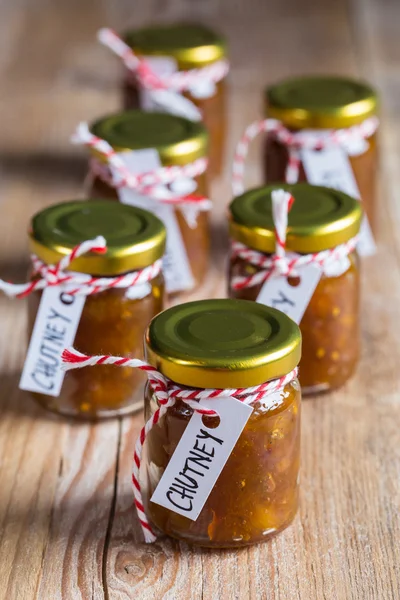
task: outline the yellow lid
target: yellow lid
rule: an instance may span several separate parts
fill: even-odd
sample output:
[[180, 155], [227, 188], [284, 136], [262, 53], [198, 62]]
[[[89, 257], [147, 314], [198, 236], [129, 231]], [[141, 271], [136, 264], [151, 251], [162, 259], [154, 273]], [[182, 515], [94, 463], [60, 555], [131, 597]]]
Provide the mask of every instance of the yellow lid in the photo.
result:
[[298, 326], [282, 312], [258, 303], [243, 300], [213, 299], [180, 304], [161, 313], [152, 320], [147, 331], [145, 341], [146, 359], [168, 378], [182, 385], [201, 388], [238, 388], [254, 386], [289, 373], [298, 365], [301, 354], [301, 334]]
[[68, 270], [95, 275], [112, 276], [144, 268], [152, 264], [163, 256], [166, 242], [166, 231], [162, 222], [150, 212], [131, 206], [105, 200], [67, 202], [51, 206], [38, 213], [32, 218], [30, 234], [30, 245], [32, 252], [47, 264], [54, 264], [71, 252], [74, 247], [83, 242], [101, 235], [106, 239], [108, 251], [104, 254], [88, 253], [74, 260]]
[[202, 67], [226, 57], [226, 43], [223, 37], [204, 26], [199, 24], [181, 23], [169, 25], [158, 25], [136, 30], [129, 30], [123, 36], [126, 43], [138, 54], [146, 56], [170, 56], [176, 59], [179, 69], [183, 70]]
[[349, 240], [358, 234], [363, 213], [360, 202], [342, 192], [329, 188], [302, 183], [292, 185], [286, 184], [270, 185], [250, 190], [233, 200], [230, 206], [230, 234], [233, 239], [240, 242], [253, 249], [270, 254], [274, 253], [276, 242], [272, 211], [271, 191], [278, 189], [287, 190], [295, 199], [288, 216], [288, 225], [286, 243], [286, 250], [304, 254], [316, 252], [332, 248]]
[[337, 129], [349, 127], [360, 123], [377, 112], [378, 99], [375, 90], [367, 83], [350, 78], [327, 76], [315, 76], [287, 79], [266, 89], [267, 116], [280, 120], [287, 127], [295, 129]]
[[[183, 165], [193, 161], [198, 158], [206, 156], [208, 149], [208, 132], [202, 123], [196, 122], [167, 113], [146, 112], [138, 110], [129, 110], [110, 115], [96, 121], [90, 127], [91, 133], [105, 140], [118, 152], [153, 148], [157, 150], [163, 165]], [[94, 151], [94, 155], [101, 157]]]

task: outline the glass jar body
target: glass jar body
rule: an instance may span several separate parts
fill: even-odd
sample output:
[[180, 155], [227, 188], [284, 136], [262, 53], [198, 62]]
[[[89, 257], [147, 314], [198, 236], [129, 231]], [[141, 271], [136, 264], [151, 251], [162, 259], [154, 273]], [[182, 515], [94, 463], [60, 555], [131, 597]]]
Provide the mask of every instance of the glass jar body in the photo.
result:
[[[339, 276], [329, 277], [323, 274], [299, 325], [302, 335], [302, 357], [300, 362], [299, 377], [303, 393], [308, 394], [330, 391], [343, 385], [355, 371], [359, 358], [359, 299], [360, 285], [359, 262], [357, 254], [354, 252], [349, 256], [350, 264], [347, 270]], [[263, 284], [235, 291], [231, 284], [233, 277], [251, 275], [260, 270], [241, 258], [233, 258], [230, 263], [229, 282], [229, 297], [256, 301]]]
[[[146, 513], [157, 528], [168, 535], [200, 546], [222, 548], [237, 547], [262, 542], [287, 527], [294, 519], [298, 506], [298, 482], [300, 459], [300, 405], [301, 395], [299, 383], [296, 378], [277, 393], [280, 404], [277, 408], [269, 409], [261, 402], [256, 403], [252, 413], [205, 504], [196, 521], [192, 521], [167, 509], [149, 501], [192, 415], [192, 410], [180, 401], [170, 408], [149, 434], [146, 440], [146, 452], [145, 463], [147, 474], [148, 494], [145, 503]], [[157, 409], [157, 402], [147, 385], [145, 397], [146, 419]]]
[[[193, 102], [200, 110], [202, 114], [202, 119], [210, 135], [209, 152], [209, 164], [208, 173], [210, 177], [217, 176], [221, 174], [223, 167], [227, 125], [227, 116], [226, 103], [227, 89], [226, 80], [222, 80], [215, 84], [215, 92], [212, 96], [204, 98], [196, 98], [188, 92], [182, 94]], [[125, 110], [141, 108], [140, 97], [140, 91], [137, 83], [131, 76], [127, 76], [124, 83], [123, 100], [123, 105]]]
[[[129, 289], [111, 289], [87, 296], [73, 346], [80, 352], [90, 355], [106, 354], [138, 358], [143, 357], [143, 338], [148, 322], [163, 309], [164, 283], [163, 276], [160, 274], [148, 284], [148, 293], [142, 298], [130, 299]], [[139, 410], [142, 406], [143, 387], [146, 381], [145, 375], [137, 369], [119, 369], [112, 366], [102, 365], [66, 372], [60, 395], [56, 397], [35, 393], [31, 394], [44, 408], [60, 414], [87, 419], [97, 419], [117, 416]], [[31, 336], [42, 294], [38, 291], [28, 297], [28, 317], [29, 337]]]
[[[196, 225], [188, 224], [182, 211], [177, 207], [174, 211], [180, 230], [195, 284], [194, 287], [201, 285], [206, 277], [209, 265], [210, 241], [209, 216], [208, 212], [202, 211], [197, 214]], [[111, 200], [118, 201], [118, 195], [117, 190], [98, 177], [95, 177], [89, 186], [88, 193], [89, 197], [100, 198], [106, 198]], [[199, 194], [207, 196], [207, 185], [204, 173], [195, 179], [198, 186], [197, 191]]]
[[[360, 194], [363, 203], [363, 207], [366, 213], [373, 232], [376, 232], [376, 222], [377, 218], [376, 209], [376, 193], [378, 161], [376, 133], [365, 141], [369, 146], [362, 154], [348, 157]], [[288, 163], [289, 156], [287, 147], [279, 142], [272, 136], [267, 136], [265, 144], [264, 159], [264, 169], [265, 181], [269, 183], [281, 182], [285, 182], [285, 174]], [[303, 166], [301, 163], [299, 174], [299, 182], [307, 181]]]

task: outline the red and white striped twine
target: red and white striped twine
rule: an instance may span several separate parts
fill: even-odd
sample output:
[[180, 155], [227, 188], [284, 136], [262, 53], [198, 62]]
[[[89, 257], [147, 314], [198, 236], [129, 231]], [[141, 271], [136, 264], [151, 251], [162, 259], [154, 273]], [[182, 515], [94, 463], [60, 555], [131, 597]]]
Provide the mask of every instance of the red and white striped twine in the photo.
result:
[[369, 117], [360, 124], [348, 128], [335, 130], [309, 131], [305, 130], [294, 132], [286, 128], [281, 121], [274, 119], [267, 119], [256, 121], [247, 127], [236, 148], [233, 164], [232, 175], [232, 186], [234, 197], [244, 193], [244, 182], [245, 164], [250, 144], [260, 133], [268, 133], [273, 135], [280, 143], [288, 148], [289, 158], [285, 175], [285, 181], [292, 184], [298, 182], [301, 162], [300, 153], [301, 149], [317, 150], [338, 145], [346, 149], [346, 144], [368, 138], [376, 132], [379, 122], [378, 117]]
[[[271, 394], [282, 389], [297, 376], [297, 367], [287, 375], [251, 388], [225, 389], [191, 389], [180, 386], [171, 381], [159, 372], [155, 367], [141, 360], [106, 355], [94, 356], [87, 356], [73, 349], [65, 349], [62, 355], [65, 370], [97, 365], [113, 365], [121, 367], [137, 368], [145, 372], [153, 392], [157, 399], [159, 407], [143, 427], [136, 442], [133, 459], [132, 479], [135, 504], [145, 539], [149, 543], [155, 541], [156, 536], [146, 516], [143, 503], [140, 481], [140, 469], [143, 446], [148, 434], [166, 412], [168, 408], [173, 406], [177, 400], [181, 400], [193, 410], [203, 415], [212, 416], [218, 416], [217, 412], [203, 407], [201, 401], [205, 399], [232, 396], [248, 405], [264, 399]], [[275, 408], [283, 401], [271, 396], [270, 409]]]
[[254, 250], [239, 242], [233, 240], [231, 254], [232, 258], [238, 257], [261, 269], [252, 275], [234, 276], [231, 283], [233, 289], [238, 290], [262, 284], [272, 276], [283, 276], [287, 277], [297, 275], [300, 268], [312, 264], [319, 266], [322, 271], [331, 269], [355, 250], [357, 243], [357, 236], [344, 243], [330, 249], [315, 253], [286, 256], [286, 238], [289, 212], [294, 200], [293, 196], [285, 190], [278, 189], [272, 191], [272, 208], [276, 242], [275, 253], [270, 256]]
[[98, 33], [98, 38], [101, 43], [122, 59], [128, 70], [134, 74], [140, 84], [145, 88], [149, 90], [164, 89], [179, 92], [189, 91], [201, 81], [207, 80], [216, 83], [220, 81], [226, 77], [229, 71], [229, 63], [225, 58], [200, 68], [192, 69], [185, 71], [179, 71], [166, 76], [159, 77], [151, 68], [146, 60], [136, 55], [132, 49], [120, 38], [116, 32], [108, 28], [103, 28]]
[[160, 273], [162, 263], [161, 259], [146, 268], [112, 278], [100, 277], [95, 277], [85, 274], [73, 272], [68, 272], [68, 268], [74, 259], [89, 252], [104, 254], [107, 250], [106, 241], [101, 235], [96, 238], [83, 242], [75, 247], [70, 254], [66, 255], [55, 265], [47, 265], [35, 255], [31, 257], [35, 275], [40, 275], [40, 278], [27, 283], [15, 284], [0, 280], [0, 290], [10, 297], [24, 298], [35, 291], [54, 286], [61, 286], [69, 295], [90, 295], [114, 288], [128, 288], [146, 283], [152, 280]]
[[205, 196], [194, 193], [180, 197], [173, 191], [168, 189], [167, 185], [184, 178], [192, 179], [205, 172], [208, 164], [207, 158], [203, 157], [185, 165], [161, 167], [152, 171], [140, 174], [135, 174], [131, 172], [121, 157], [108, 142], [91, 133], [87, 123], [80, 123], [71, 139], [73, 143], [80, 144], [92, 149], [103, 156], [112, 170], [108, 166], [93, 158], [91, 162], [91, 168], [94, 174], [116, 189], [123, 187], [128, 187], [134, 189], [140, 194], [159, 202], [181, 206], [190, 206], [199, 211], [209, 211], [212, 206], [211, 201]]

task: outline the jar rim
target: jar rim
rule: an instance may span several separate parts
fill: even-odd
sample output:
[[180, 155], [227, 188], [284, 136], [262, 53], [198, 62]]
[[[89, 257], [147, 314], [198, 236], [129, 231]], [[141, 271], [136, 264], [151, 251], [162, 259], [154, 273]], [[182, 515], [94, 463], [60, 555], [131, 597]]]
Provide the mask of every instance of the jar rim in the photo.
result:
[[[90, 129], [93, 134], [109, 143], [116, 152], [128, 152], [134, 150], [155, 149], [158, 153], [162, 164], [167, 166], [172, 165], [185, 165], [199, 158], [207, 156], [208, 150], [209, 134], [202, 122], [195, 122], [173, 114], [154, 112], [147, 112], [139, 110], [127, 110], [105, 116], [97, 120], [90, 125]], [[102, 162], [107, 162], [106, 158], [92, 147], [91, 154]]]
[[142, 209], [109, 200], [91, 199], [65, 202], [53, 205], [35, 214], [31, 221], [29, 236], [31, 251], [46, 264], [55, 264], [72, 251], [74, 247], [85, 241], [101, 235], [106, 239], [107, 251], [103, 254], [89, 253], [81, 256], [72, 261], [69, 270], [92, 275], [109, 276], [117, 275], [145, 268], [161, 258], [165, 252], [166, 236], [165, 226], [155, 215]]
[[138, 29], [127, 30], [123, 35], [124, 40], [137, 54], [151, 56], [170, 56], [176, 60], [180, 69], [187, 69], [198, 68], [213, 63], [226, 57], [227, 47], [225, 38], [218, 33], [199, 23], [175, 23], [173, 24], [160, 24]]
[[377, 93], [371, 85], [366, 82], [352, 78], [329, 76], [307, 76], [309, 77], [289, 78], [266, 88], [265, 95], [267, 116], [278, 119], [287, 127], [295, 129], [339, 129], [353, 126], [362, 122], [369, 117], [376, 115], [378, 108], [378, 98]]
[[283, 188], [294, 197], [295, 201], [289, 214], [286, 241], [286, 250], [304, 254], [318, 252], [335, 247], [350, 240], [358, 234], [363, 213], [360, 202], [344, 193], [334, 189], [303, 183], [295, 184], [275, 184], [252, 189], [237, 197], [232, 201], [229, 207], [230, 214], [229, 227], [231, 238], [253, 249], [269, 254], [275, 253], [276, 239], [272, 211], [272, 191]]
[[153, 318], [147, 330], [145, 338], [145, 349], [146, 359], [164, 375], [178, 384], [190, 387], [205, 388], [245, 388], [254, 386], [287, 374], [299, 364], [301, 352], [301, 335], [299, 327], [282, 312], [258, 303], [245, 300], [223, 299], [211, 299], [181, 304], [168, 309]]

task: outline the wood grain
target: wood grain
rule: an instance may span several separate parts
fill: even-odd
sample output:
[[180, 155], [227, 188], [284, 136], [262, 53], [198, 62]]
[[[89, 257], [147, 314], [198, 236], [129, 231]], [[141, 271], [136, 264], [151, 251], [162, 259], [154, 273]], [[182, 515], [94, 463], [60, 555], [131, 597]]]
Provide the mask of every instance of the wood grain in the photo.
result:
[[[234, 145], [246, 124], [261, 114], [261, 97], [264, 84], [292, 74], [320, 72], [360, 74], [374, 81], [382, 95], [381, 159], [382, 167], [378, 255], [363, 263], [363, 353], [358, 375], [343, 389], [331, 395], [303, 402], [301, 508], [293, 526], [267, 544], [229, 552], [194, 549], [166, 538], [145, 546], [132, 507], [130, 469], [133, 444], [142, 422], [142, 415], [94, 425], [78, 424], [49, 415], [31, 403], [16, 387], [24, 355], [26, 317], [24, 301], [0, 300], [0, 600], [124, 600], [137, 599], [194, 600], [395, 600], [400, 598], [400, 379], [400, 238], [400, 177], [398, 167], [400, 152], [400, 48], [398, 41], [400, 6], [397, 0], [304, 0], [300, 3], [295, 0], [129, 0], [99, 1], [1, 0], [0, 5], [0, 107], [3, 125], [0, 140], [0, 277], [23, 281], [28, 262], [25, 231], [31, 214], [45, 205], [81, 195], [85, 162], [83, 153], [69, 145], [68, 138], [79, 119], [89, 119], [115, 109], [118, 103], [118, 68], [112, 57], [95, 42], [95, 31], [106, 23], [118, 29], [128, 24], [196, 18], [219, 28], [230, 38], [232, 61], [229, 140], [225, 174], [212, 188], [214, 202], [213, 235], [215, 261], [203, 291], [191, 297], [224, 296], [227, 247], [225, 208], [230, 198], [229, 167]], [[257, 142], [250, 155], [247, 173], [249, 186], [261, 181]]]

